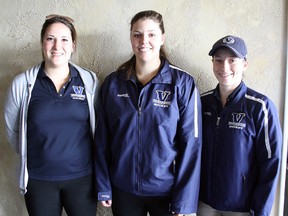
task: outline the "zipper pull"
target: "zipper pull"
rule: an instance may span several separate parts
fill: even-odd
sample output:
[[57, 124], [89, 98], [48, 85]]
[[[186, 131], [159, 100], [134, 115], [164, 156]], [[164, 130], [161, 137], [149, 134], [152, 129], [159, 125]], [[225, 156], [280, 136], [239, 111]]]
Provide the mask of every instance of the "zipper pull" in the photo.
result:
[[139, 107], [138, 110], [138, 115], [141, 116], [142, 112], [141, 107]]
[[220, 121], [220, 117], [217, 117], [216, 126], [219, 126]]
[[246, 177], [243, 173], [242, 176], [242, 180], [244, 184], [246, 180]]
[[176, 171], [176, 160], [173, 160], [173, 172], [175, 175]]

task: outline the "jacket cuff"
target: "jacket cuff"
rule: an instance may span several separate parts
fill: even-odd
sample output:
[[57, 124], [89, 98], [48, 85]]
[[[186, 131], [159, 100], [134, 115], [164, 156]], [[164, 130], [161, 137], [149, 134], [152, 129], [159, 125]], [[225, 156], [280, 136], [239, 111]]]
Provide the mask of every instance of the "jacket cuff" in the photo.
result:
[[99, 201], [103, 201], [112, 200], [112, 192], [110, 191], [106, 192], [98, 192], [98, 199]]

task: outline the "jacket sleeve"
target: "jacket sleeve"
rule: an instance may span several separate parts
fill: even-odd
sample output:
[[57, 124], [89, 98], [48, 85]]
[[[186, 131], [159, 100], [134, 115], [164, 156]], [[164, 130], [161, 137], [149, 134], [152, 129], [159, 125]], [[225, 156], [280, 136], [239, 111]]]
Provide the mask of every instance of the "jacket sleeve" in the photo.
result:
[[4, 106], [4, 115], [5, 123], [7, 138], [9, 143], [18, 154], [19, 152], [19, 131], [20, 117], [20, 113], [22, 101], [21, 96], [23, 91], [20, 91], [19, 88], [21, 85], [15, 80], [18, 79], [19, 81], [19, 77], [16, 77], [8, 88], [5, 99]]
[[200, 97], [194, 81], [186, 83], [179, 101], [180, 119], [177, 130], [178, 153], [175, 166], [176, 170], [176, 176], [172, 196], [171, 211], [179, 214], [196, 213], [197, 209], [200, 181], [200, 165], [201, 161], [202, 139], [202, 129], [201, 106]]
[[106, 118], [105, 103], [105, 80], [101, 87], [97, 104], [97, 120], [95, 136], [95, 162], [96, 184], [96, 189], [98, 200], [102, 201], [111, 200], [112, 198], [112, 191], [110, 182], [109, 171], [110, 154], [109, 153], [109, 132]]
[[257, 132], [256, 143], [256, 155], [258, 163], [259, 171], [258, 179], [254, 194], [253, 195], [253, 200], [251, 209], [252, 215], [259, 216], [269, 215], [271, 211], [277, 187], [281, 157], [282, 138], [282, 134], [277, 112], [277, 111], [273, 103], [269, 100], [265, 103], [263, 100], [262, 105], [262, 109], [257, 115], [256, 124], [255, 122]]

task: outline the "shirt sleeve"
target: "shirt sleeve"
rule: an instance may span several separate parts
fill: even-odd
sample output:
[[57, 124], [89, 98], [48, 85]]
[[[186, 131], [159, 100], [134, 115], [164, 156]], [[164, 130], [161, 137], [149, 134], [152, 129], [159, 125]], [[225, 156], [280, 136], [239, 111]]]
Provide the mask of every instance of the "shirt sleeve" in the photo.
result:
[[97, 120], [95, 134], [95, 162], [96, 184], [96, 190], [99, 202], [100, 201], [112, 200], [112, 192], [109, 174], [109, 165], [110, 161], [109, 144], [109, 132], [106, 118], [106, 114], [104, 105], [105, 97], [105, 80], [101, 87], [99, 95], [99, 99], [97, 103]]
[[275, 195], [277, 187], [281, 157], [282, 138], [282, 134], [279, 120], [278, 116], [277, 111], [273, 103], [269, 100], [265, 101], [267, 102], [261, 101], [261, 111], [257, 113], [256, 126], [257, 134], [256, 141], [256, 155], [259, 168], [259, 174], [257, 184], [253, 196], [253, 200], [251, 210], [252, 214], [259, 216], [266, 215], [270, 214], [274, 200]]
[[197, 209], [200, 183], [200, 170], [202, 142], [202, 129], [201, 106], [199, 93], [194, 82], [188, 82], [184, 87], [180, 97], [179, 107], [180, 113], [180, 119], [177, 130], [177, 136], [179, 151], [175, 164], [176, 174], [174, 187], [172, 193], [171, 211], [180, 214], [196, 213]]
[[20, 85], [17, 85], [17, 83], [16, 78], [15, 78], [9, 87], [6, 94], [4, 105], [4, 115], [5, 123], [7, 138], [9, 143], [18, 154], [19, 152], [19, 127], [20, 119], [21, 99], [21, 94], [19, 94], [25, 92], [19, 90]]

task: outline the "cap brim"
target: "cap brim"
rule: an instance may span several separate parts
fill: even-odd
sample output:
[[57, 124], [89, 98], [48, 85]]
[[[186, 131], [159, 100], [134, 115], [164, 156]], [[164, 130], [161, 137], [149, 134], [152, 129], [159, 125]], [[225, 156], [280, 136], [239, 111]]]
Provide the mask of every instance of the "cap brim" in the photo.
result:
[[222, 47], [225, 47], [229, 49], [238, 57], [242, 59], [246, 57], [244, 56], [236, 50], [228, 45], [220, 45], [222, 46], [217, 46], [212, 48], [208, 54], [209, 56], [213, 56], [218, 49]]

